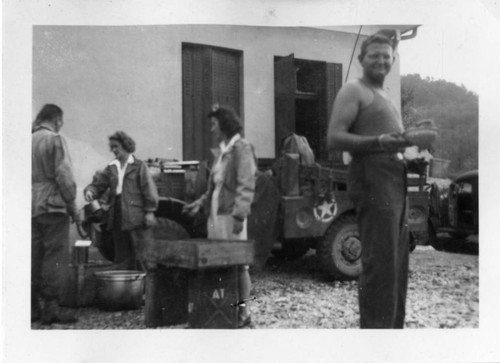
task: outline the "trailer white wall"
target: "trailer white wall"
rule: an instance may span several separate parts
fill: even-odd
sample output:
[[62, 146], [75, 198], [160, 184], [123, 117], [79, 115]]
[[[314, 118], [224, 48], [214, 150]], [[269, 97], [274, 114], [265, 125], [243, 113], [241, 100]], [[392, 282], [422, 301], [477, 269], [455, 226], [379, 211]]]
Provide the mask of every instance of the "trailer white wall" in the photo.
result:
[[[141, 158], [157, 157], [182, 159], [182, 43], [186, 42], [230, 48], [243, 51], [243, 98], [246, 136], [255, 146], [258, 157], [274, 158], [274, 88], [273, 57], [294, 53], [296, 58], [342, 63], [345, 80], [357, 34], [315, 28], [206, 25], [160, 25], [156, 26], [34, 26], [33, 35], [33, 119], [44, 103], [54, 103], [62, 107], [65, 113], [64, 133], [74, 145], [83, 145], [106, 161], [113, 157], [108, 150], [107, 137], [118, 129], [130, 134], [137, 142], [137, 156]], [[396, 64], [386, 84], [399, 107], [400, 96], [399, 63]], [[349, 73], [349, 79], [360, 76], [360, 68], [356, 50]], [[90, 163], [81, 155], [74, 155], [76, 169], [84, 169]], [[94, 171], [76, 170], [87, 183]], [[97, 163], [94, 155], [92, 165]]]

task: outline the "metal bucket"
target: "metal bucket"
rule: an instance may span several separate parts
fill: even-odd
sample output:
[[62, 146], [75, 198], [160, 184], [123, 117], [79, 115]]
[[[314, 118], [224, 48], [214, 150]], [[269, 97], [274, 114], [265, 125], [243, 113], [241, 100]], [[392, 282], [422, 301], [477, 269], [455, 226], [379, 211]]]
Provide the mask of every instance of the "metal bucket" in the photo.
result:
[[111, 271], [102, 271], [94, 273], [97, 281], [96, 292], [96, 297], [99, 307], [105, 310], [131, 310], [138, 309], [142, 306], [145, 282], [144, 280], [146, 273], [140, 271], [126, 270], [115, 270]]
[[449, 172], [449, 170], [450, 160], [435, 158], [431, 159], [429, 169], [429, 177], [436, 178], [444, 179], [448, 178]]

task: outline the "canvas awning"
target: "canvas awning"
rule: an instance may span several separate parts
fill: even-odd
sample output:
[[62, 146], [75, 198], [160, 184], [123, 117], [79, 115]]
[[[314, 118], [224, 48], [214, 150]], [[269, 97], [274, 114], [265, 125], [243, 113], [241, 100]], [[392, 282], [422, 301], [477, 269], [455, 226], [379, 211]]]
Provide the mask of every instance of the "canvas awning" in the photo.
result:
[[[405, 24], [403, 25], [387, 24], [385, 25], [359, 25], [337, 26], [325, 26], [315, 27], [315, 28], [333, 31], [335, 31], [356, 34], [361, 33], [359, 34], [367, 36], [373, 34], [382, 29], [392, 29], [397, 31], [404, 41], [406, 35], [416, 31], [416, 29], [421, 25], [415, 24]], [[361, 32], [359, 31], [361, 26]]]

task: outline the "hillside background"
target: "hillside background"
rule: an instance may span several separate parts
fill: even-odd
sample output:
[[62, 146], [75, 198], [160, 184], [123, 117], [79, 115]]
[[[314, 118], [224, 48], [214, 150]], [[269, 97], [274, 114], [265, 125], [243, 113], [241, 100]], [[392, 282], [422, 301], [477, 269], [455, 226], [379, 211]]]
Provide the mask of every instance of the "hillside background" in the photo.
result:
[[430, 151], [435, 158], [447, 159], [451, 161], [450, 168], [450, 177], [462, 172], [478, 168], [478, 97], [475, 93], [453, 83], [442, 80], [435, 80], [428, 77], [424, 79], [418, 74], [402, 75], [401, 84], [401, 105], [403, 120], [406, 128], [423, 119], [433, 119], [440, 131], [438, 138]]

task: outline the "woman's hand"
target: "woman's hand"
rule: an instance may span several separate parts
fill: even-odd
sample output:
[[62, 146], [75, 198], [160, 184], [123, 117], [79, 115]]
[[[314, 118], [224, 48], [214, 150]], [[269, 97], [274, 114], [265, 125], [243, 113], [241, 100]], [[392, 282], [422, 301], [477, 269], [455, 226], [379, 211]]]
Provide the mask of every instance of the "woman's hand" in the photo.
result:
[[233, 218], [233, 234], [237, 235], [241, 233], [243, 229], [243, 220], [237, 219], [238, 218]]
[[201, 202], [199, 199], [189, 204], [184, 205], [182, 209], [182, 213], [192, 217], [196, 215], [199, 211], [201, 207]]
[[153, 212], [147, 212], [145, 215], [144, 220], [144, 224], [145, 222], [146, 227], [152, 227], [156, 225], [157, 224], [156, 217], [155, 217]]
[[84, 197], [87, 202], [90, 202], [95, 199], [94, 194], [91, 190], [87, 190], [84, 194]]

